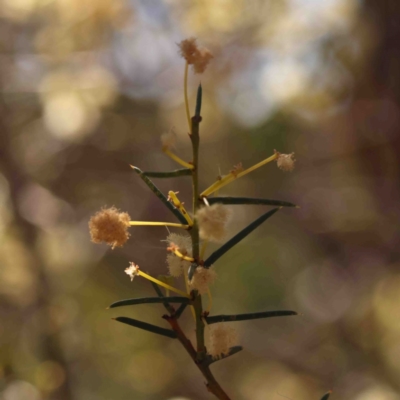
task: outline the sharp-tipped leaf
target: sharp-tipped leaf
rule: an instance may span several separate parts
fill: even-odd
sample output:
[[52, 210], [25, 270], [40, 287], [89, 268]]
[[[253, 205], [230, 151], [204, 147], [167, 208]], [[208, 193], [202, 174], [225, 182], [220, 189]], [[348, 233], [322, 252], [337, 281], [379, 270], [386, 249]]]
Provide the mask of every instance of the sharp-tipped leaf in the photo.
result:
[[115, 320], [122, 323], [138, 328], [144, 330], [164, 336], [171, 338], [176, 338], [177, 336], [176, 332], [172, 330], [163, 328], [147, 323], [137, 320], [125, 317], [117, 317]]
[[208, 355], [207, 354], [206, 363], [209, 365], [213, 363], [227, 358], [241, 351], [244, 348], [241, 346], [234, 346], [229, 349], [229, 353], [218, 358], [213, 358], [212, 356]]
[[[164, 303], [166, 299], [159, 297], [149, 297], [145, 298], [142, 298], [126, 299], [112, 303], [109, 308], [114, 308], [124, 306], [143, 304], [158, 303]], [[168, 298], [168, 302], [171, 303], [184, 303], [188, 304], [189, 303], [189, 299], [185, 297], [173, 296], [169, 297]]]
[[178, 169], [173, 171], [163, 172], [144, 171], [143, 174], [148, 177], [155, 178], [169, 178], [173, 177], [190, 176], [192, 173], [191, 169], [187, 168], [182, 168], [184, 169]]
[[267, 318], [284, 316], [288, 316], [297, 315], [295, 311], [284, 310], [282, 311], [269, 311], [253, 313], [237, 314], [229, 315], [225, 315], [207, 316], [206, 319], [207, 323], [210, 324], [222, 322], [230, 322], [247, 320]]
[[205, 261], [203, 266], [208, 267], [215, 263], [218, 259], [247, 236], [254, 230], [279, 210], [279, 207], [269, 211], [254, 221], [232, 238], [217, 250], [213, 253]]
[[174, 315], [177, 318], [179, 318], [186, 308], [188, 304], [186, 303], [182, 303], [176, 311]]
[[152, 285], [158, 296], [163, 300], [162, 302], [166, 310], [171, 314], [172, 314], [176, 311], [175, 310], [169, 303], [167, 299], [163, 294], [160, 288], [156, 283], [152, 282], [150, 282]]
[[218, 203], [230, 205], [242, 205], [246, 204], [251, 205], [264, 205], [288, 207], [296, 207], [296, 205], [292, 203], [283, 201], [266, 199], [257, 198], [237, 197], [211, 197], [206, 199], [210, 205], [213, 204]]
[[195, 111], [195, 115], [196, 117], [200, 117], [202, 102], [202, 88], [201, 84], [199, 84], [197, 92], [196, 101]]
[[139, 168], [132, 166], [133, 170], [137, 173], [146, 184], [175, 216], [176, 216], [181, 223], [186, 225], [187, 221], [177, 208], [170, 202], [167, 198], [157, 187]]
[[332, 392], [333, 391], [330, 391], [326, 393], [321, 399], [322, 400], [328, 400]]

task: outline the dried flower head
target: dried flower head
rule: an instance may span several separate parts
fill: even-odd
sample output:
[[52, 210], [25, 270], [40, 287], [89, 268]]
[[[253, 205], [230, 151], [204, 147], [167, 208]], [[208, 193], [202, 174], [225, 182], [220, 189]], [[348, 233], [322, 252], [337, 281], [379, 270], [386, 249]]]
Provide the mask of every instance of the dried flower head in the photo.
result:
[[176, 133], [172, 127], [168, 132], [164, 132], [161, 136], [161, 141], [163, 149], [170, 149], [174, 147], [177, 139], [177, 137]]
[[[191, 238], [187, 235], [181, 235], [174, 233], [170, 233], [167, 237], [166, 241], [168, 242], [169, 246], [173, 247], [177, 247], [180, 253], [185, 256], [192, 256], [192, 247]], [[184, 260], [172, 253], [167, 254], [167, 263], [170, 275], [175, 277], [179, 277], [182, 273], [184, 268], [189, 268], [191, 262]]]
[[139, 266], [134, 263], [135, 262], [130, 262], [130, 267], [129, 267], [125, 269], [125, 273], [130, 276], [131, 280], [132, 282], [134, 278], [134, 277], [138, 275], [139, 275]]
[[199, 48], [196, 42], [196, 39], [192, 37], [193, 38], [186, 39], [182, 41], [178, 44], [180, 51], [181, 56], [186, 60], [188, 64], [193, 66], [195, 73], [203, 73], [211, 60], [213, 56], [209, 50], [205, 48]]
[[284, 171], [292, 171], [294, 168], [294, 164], [296, 160], [294, 158], [294, 153], [286, 154], [282, 154], [275, 150], [274, 151], [276, 155], [277, 153], [278, 158], [276, 159], [278, 168]]
[[238, 336], [236, 330], [228, 326], [224, 323], [218, 323], [209, 327], [209, 344], [207, 349], [209, 354], [214, 358], [217, 358], [223, 355], [227, 355], [230, 348], [238, 344]]
[[104, 242], [108, 244], [113, 248], [123, 246], [130, 236], [128, 230], [130, 219], [129, 213], [121, 212], [114, 207], [98, 211], [94, 216], [92, 216], [89, 222], [89, 228], [91, 236], [91, 240], [95, 243], [99, 243]]
[[215, 279], [216, 279], [217, 275], [213, 266], [206, 268], [198, 266], [195, 271], [192, 280], [190, 281], [190, 285], [191, 289], [196, 290], [201, 294], [206, 293], [208, 289], [210, 284], [214, 283]]
[[198, 210], [196, 214], [196, 218], [198, 222], [199, 228], [199, 233], [201, 238], [207, 240], [218, 242], [223, 241], [226, 235], [226, 227], [231, 215], [230, 210], [225, 206], [217, 203], [210, 206], [203, 207]]

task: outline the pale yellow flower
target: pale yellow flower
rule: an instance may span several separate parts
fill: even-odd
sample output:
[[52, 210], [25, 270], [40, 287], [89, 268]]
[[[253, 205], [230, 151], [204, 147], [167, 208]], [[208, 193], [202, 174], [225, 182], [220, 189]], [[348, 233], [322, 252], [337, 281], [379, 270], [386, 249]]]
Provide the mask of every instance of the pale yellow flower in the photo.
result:
[[91, 240], [95, 243], [105, 242], [113, 248], [123, 246], [130, 236], [128, 230], [130, 219], [129, 213], [121, 212], [114, 207], [98, 211], [94, 216], [92, 216], [89, 222], [89, 228], [91, 236]]

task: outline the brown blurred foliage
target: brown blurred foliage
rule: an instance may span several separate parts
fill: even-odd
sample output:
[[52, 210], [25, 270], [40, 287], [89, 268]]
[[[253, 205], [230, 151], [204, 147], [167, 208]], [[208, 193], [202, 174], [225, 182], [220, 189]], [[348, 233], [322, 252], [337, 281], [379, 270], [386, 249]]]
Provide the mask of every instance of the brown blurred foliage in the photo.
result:
[[[177, 167], [161, 153], [159, 136], [174, 124], [179, 136], [178, 153], [190, 159], [182, 92], [183, 68], [176, 42], [195, 35], [215, 56], [201, 80], [204, 87], [201, 159], [201, 184], [204, 188], [241, 161], [245, 168], [277, 151], [296, 153], [296, 170], [287, 174], [270, 165], [222, 189], [223, 194], [295, 201], [302, 208], [282, 211], [218, 262], [218, 280], [213, 289], [215, 314], [292, 308], [303, 316], [238, 323], [244, 351], [214, 366], [216, 376], [234, 399], [317, 399], [328, 389], [334, 389], [333, 400], [390, 400], [400, 398], [399, 330], [400, 266], [398, 254], [400, 87], [400, 5], [397, 1], [315, 0], [205, 0], [201, 1], [53, 0], [1, 0], [0, 5], [0, 238], [0, 400], [40, 399], [63, 400], [182, 399], [200, 400], [209, 398], [200, 376], [178, 343], [110, 321], [122, 312], [103, 310], [116, 299], [154, 295], [146, 281], [130, 281], [123, 271], [131, 260], [153, 275], [166, 274], [165, 228], [135, 227], [127, 246], [114, 250], [90, 243], [87, 221], [101, 206], [114, 206], [129, 213], [134, 220], [171, 220], [171, 216], [127, 165], [134, 164], [145, 170], [169, 170]], [[123, 314], [161, 325], [162, 307], [142, 305], [123, 310]], [[235, 207], [232, 234], [260, 214], [260, 207]], [[189, 179], [160, 181], [160, 189], [179, 191], [187, 204], [191, 203]], [[199, 77], [191, 75], [190, 96], [192, 106]], [[189, 312], [186, 329], [192, 329]]]

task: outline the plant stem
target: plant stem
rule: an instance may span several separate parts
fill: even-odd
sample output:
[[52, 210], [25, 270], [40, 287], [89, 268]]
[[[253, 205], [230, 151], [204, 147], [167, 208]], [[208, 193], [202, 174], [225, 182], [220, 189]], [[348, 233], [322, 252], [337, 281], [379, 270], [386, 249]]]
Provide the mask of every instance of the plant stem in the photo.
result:
[[209, 360], [206, 358], [200, 362], [197, 357], [197, 353], [189, 339], [186, 336], [181, 329], [176, 318], [173, 316], [166, 316], [162, 317], [167, 320], [177, 335], [177, 339], [179, 340], [186, 350], [207, 381], [206, 385], [209, 392], [214, 394], [218, 399], [223, 400], [231, 400], [229, 396], [225, 392], [216, 380], [209, 368]]
[[[207, 361], [207, 355], [204, 337], [204, 331], [203, 312], [201, 295], [196, 291], [192, 291], [193, 305], [195, 311], [196, 327], [196, 332], [197, 352], [193, 347], [191, 343], [186, 337], [180, 328], [177, 321], [174, 317], [167, 317], [167, 319], [178, 336], [179, 341], [181, 342], [191, 357], [200, 370], [207, 381], [207, 389], [216, 396], [219, 400], [231, 400], [218, 383], [209, 368]], [[193, 214], [194, 216], [199, 206], [198, 172], [199, 168], [199, 125], [202, 119], [200, 114], [201, 110], [201, 105], [202, 89], [200, 84], [197, 95], [196, 110], [195, 114], [191, 119], [191, 131], [190, 138], [192, 143], [193, 155], [192, 183], [193, 207]], [[194, 217], [194, 221], [189, 231], [191, 235], [194, 262], [198, 264], [200, 255], [199, 236], [199, 231], [197, 221]]]

